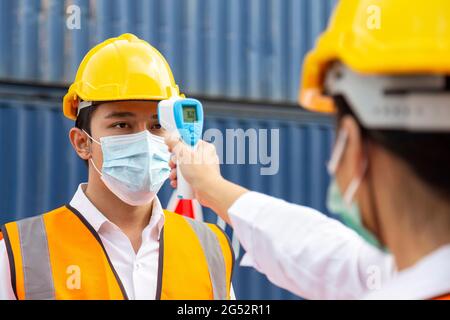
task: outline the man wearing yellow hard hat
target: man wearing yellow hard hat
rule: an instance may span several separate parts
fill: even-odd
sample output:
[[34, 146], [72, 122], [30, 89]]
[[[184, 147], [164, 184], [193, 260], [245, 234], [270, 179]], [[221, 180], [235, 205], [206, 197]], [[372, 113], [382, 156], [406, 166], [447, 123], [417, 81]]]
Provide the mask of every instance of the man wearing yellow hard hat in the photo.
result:
[[[328, 168], [333, 178], [329, 188], [327, 204], [330, 211], [339, 214], [348, 227], [319, 213], [313, 209], [293, 204], [262, 194], [249, 191], [222, 178], [218, 166], [214, 164], [217, 156], [213, 146], [204, 142], [199, 145], [199, 153], [194, 153], [178, 140], [166, 139], [170, 149], [175, 153], [184, 178], [192, 185], [201, 203], [211, 208], [234, 228], [234, 232], [247, 252], [242, 263], [255, 267], [276, 284], [308, 299], [450, 299], [450, 2], [446, 0], [419, 1], [401, 0], [340, 0], [327, 30], [319, 37], [315, 48], [305, 58], [299, 103], [312, 111], [337, 113], [337, 138]], [[176, 170], [171, 173], [172, 185], [176, 186]]]
[[170, 154], [164, 142], [165, 131], [159, 125], [156, 114], [158, 101], [178, 97], [180, 93], [167, 62], [155, 48], [131, 34], [124, 34], [119, 37], [106, 40], [89, 51], [80, 64], [75, 80], [64, 97], [63, 110], [66, 117], [75, 121], [75, 127], [70, 130], [70, 141], [75, 151], [88, 164], [88, 183], [81, 184], [69, 204], [42, 215], [6, 224], [2, 230], [6, 251], [0, 255], [8, 258], [0, 261], [0, 279], [11, 279], [0, 284], [0, 299], [228, 299], [234, 295], [231, 285], [233, 254], [226, 236], [217, 226], [203, 223], [163, 210], [156, 194], [170, 173], [169, 162]]

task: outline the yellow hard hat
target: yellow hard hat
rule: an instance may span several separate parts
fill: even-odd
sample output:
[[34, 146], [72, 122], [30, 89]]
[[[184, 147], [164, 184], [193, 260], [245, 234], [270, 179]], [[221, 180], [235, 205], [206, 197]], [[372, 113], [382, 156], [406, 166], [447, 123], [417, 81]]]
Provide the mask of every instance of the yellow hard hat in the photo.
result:
[[180, 95], [178, 87], [175, 82], [173, 75], [167, 62], [158, 50], [145, 41], [138, 38], [132, 34], [124, 34], [116, 38], [111, 38], [97, 45], [88, 52], [82, 61], [78, 69], [74, 83], [70, 87], [63, 100], [63, 111], [65, 116], [70, 119], [75, 120], [77, 116], [78, 108], [80, 101], [103, 101], [126, 100], [160, 100], [169, 99]]
[[298, 101], [301, 106], [314, 111], [325, 112], [335, 112], [335, 107], [331, 99], [324, 94], [324, 82], [326, 73], [332, 62], [339, 61], [353, 71], [361, 74], [374, 75], [443, 74], [450, 74], [450, 0], [432, 0], [428, 1], [416, 0], [340, 0], [326, 31], [319, 38], [314, 49], [308, 53], [304, 61]]

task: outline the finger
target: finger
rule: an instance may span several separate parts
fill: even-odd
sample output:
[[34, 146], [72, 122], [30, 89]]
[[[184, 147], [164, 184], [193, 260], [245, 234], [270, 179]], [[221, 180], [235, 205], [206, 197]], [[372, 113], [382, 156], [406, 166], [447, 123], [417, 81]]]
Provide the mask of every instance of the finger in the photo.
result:
[[170, 183], [171, 187], [176, 189], [177, 187], [177, 181], [171, 181]]
[[177, 143], [173, 149], [172, 151], [176, 158], [177, 163], [192, 163], [191, 159], [196, 156], [193, 150], [182, 141], [178, 143]]
[[176, 161], [173, 160], [175, 159], [171, 159], [169, 162], [169, 167], [172, 169], [176, 168]]
[[172, 180], [172, 181], [177, 179], [177, 171], [176, 169], [172, 169], [169, 176], [169, 179]]
[[167, 145], [170, 152], [174, 152], [173, 151], [175, 147], [181, 140], [179, 136], [173, 133], [171, 133], [165, 137], [165, 142]]

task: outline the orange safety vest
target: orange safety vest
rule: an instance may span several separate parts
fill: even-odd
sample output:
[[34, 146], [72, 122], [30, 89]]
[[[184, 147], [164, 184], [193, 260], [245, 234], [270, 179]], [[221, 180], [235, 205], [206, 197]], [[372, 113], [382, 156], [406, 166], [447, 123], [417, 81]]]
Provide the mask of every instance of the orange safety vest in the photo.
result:
[[[12, 287], [18, 299], [128, 299], [121, 281], [111, 262], [98, 234], [80, 213], [68, 204], [45, 214], [5, 224], [1, 229], [6, 245], [11, 271]], [[156, 299], [229, 299], [234, 256], [226, 234], [217, 226], [196, 221], [165, 210], [165, 223], [161, 232], [157, 289]]]
[[450, 293], [448, 294], [442, 295], [438, 297], [433, 298], [432, 300], [450, 300]]

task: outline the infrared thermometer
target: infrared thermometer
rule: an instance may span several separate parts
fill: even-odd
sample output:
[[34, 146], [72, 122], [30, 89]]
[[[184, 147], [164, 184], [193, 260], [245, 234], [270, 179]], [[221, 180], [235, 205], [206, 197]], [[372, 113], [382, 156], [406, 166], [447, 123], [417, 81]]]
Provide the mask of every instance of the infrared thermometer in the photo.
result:
[[[201, 138], [203, 129], [203, 109], [202, 104], [198, 100], [190, 98], [174, 98], [160, 101], [158, 105], [158, 119], [161, 127], [178, 136], [191, 148], [195, 148], [196, 145]], [[194, 197], [192, 189], [188, 183], [185, 180], [180, 170], [177, 171], [177, 195], [179, 199], [193, 199]]]

